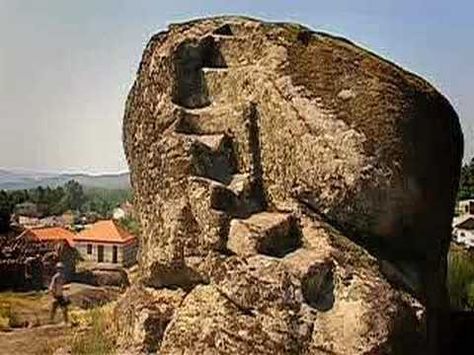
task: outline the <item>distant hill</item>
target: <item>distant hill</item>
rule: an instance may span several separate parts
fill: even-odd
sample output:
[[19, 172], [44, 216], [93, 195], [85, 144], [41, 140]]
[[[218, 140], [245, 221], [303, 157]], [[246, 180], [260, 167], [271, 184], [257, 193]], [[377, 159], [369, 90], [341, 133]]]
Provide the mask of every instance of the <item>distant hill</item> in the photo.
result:
[[75, 180], [86, 188], [121, 189], [126, 189], [130, 188], [129, 173], [107, 174], [101, 174], [97, 175], [87, 174], [55, 173], [46, 173], [42, 172], [0, 169], [0, 190], [18, 190], [35, 188], [39, 186], [47, 187], [45, 186], [55, 187], [63, 185], [70, 180]]

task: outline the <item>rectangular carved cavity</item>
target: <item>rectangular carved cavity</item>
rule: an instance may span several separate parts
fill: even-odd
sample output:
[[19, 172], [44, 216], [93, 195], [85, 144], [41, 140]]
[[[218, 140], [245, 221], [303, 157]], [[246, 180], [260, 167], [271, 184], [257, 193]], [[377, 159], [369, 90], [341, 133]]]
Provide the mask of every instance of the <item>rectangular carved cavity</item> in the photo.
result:
[[234, 136], [239, 132], [245, 130], [243, 113], [244, 105], [237, 104], [235, 105], [220, 105], [202, 109], [194, 110], [182, 109], [177, 112], [177, 118], [174, 129], [176, 133], [193, 134], [220, 134], [232, 132]]
[[206, 37], [198, 42], [186, 41], [180, 44], [173, 55], [173, 59], [175, 71], [175, 84], [173, 90], [173, 103], [188, 108], [199, 108], [207, 106], [211, 103], [207, 86], [202, 69], [205, 68], [223, 68], [227, 67], [224, 59], [220, 52], [216, 43], [212, 37]]
[[253, 215], [246, 219], [232, 219], [227, 246], [230, 251], [240, 256], [246, 257], [258, 254], [262, 254], [280, 258], [300, 247], [302, 243], [301, 231], [296, 217], [290, 214], [270, 212], [260, 212]]
[[334, 296], [334, 265], [328, 261], [323, 263], [317, 263], [311, 266], [303, 277], [301, 284], [303, 297], [306, 303], [317, 310], [324, 312], [329, 310], [333, 307], [335, 299]]
[[230, 25], [231, 24], [225, 24], [213, 31], [213, 34], [218, 35], [226, 36], [230, 36], [234, 35], [232, 28]]
[[293, 252], [301, 246], [301, 232], [298, 227], [295, 219], [292, 216], [288, 221], [287, 225], [283, 224], [274, 226], [272, 229], [268, 229], [257, 245], [257, 251], [262, 254], [280, 258], [291, 252]]
[[226, 62], [221, 52], [218, 44], [212, 36], [207, 36], [201, 40], [200, 44], [202, 49], [203, 67], [208, 68], [227, 68]]
[[236, 172], [236, 161], [235, 154], [231, 138], [225, 135], [218, 147], [213, 148], [199, 140], [195, 140], [192, 149], [194, 171], [194, 175], [209, 178], [225, 184], [229, 183]]

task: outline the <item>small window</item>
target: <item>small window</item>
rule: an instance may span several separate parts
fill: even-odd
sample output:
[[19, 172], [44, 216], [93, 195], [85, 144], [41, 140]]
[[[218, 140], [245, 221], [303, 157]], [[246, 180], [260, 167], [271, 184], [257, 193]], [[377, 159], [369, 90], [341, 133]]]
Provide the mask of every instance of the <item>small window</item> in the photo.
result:
[[461, 232], [460, 235], [461, 237], [465, 237], [465, 233], [463, 232]]
[[88, 255], [92, 254], [92, 244], [87, 244], [87, 254], [90, 254]]
[[469, 213], [469, 208], [466, 204], [465, 209], [466, 214], [468, 211]]

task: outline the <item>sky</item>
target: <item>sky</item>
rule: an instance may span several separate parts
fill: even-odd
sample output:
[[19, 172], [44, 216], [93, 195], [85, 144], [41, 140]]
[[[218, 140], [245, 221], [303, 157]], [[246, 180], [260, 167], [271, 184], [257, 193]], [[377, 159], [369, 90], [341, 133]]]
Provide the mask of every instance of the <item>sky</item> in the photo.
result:
[[432, 1], [400, 0], [284, 1], [280, 0], [262, 1], [217, 1], [86, 0], [0, 0], [0, 167], [47, 171], [82, 171], [95, 173], [125, 171], [127, 167], [122, 148], [121, 126], [125, 100], [135, 76], [142, 52], [149, 38], [172, 23], [209, 15], [240, 14], [272, 21], [288, 21], [302, 23], [314, 29], [344, 36], [359, 44], [424, 77], [447, 96], [459, 114], [465, 137], [465, 159], [474, 156], [474, 2], [469, 0]]

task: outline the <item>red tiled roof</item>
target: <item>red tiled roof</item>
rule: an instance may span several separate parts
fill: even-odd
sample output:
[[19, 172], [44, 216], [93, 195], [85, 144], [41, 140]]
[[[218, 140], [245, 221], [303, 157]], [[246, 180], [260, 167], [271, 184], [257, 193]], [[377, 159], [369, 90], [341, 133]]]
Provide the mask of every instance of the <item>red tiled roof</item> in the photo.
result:
[[92, 227], [81, 232], [74, 237], [74, 241], [78, 242], [82, 242], [86, 241], [100, 243], [106, 243], [125, 244], [135, 240], [135, 237], [117, 225], [114, 221], [110, 220], [106, 220], [104, 221], [100, 221], [92, 225]]
[[41, 241], [66, 241], [71, 247], [73, 244], [74, 234], [68, 230], [64, 228], [58, 227], [52, 227], [48, 228], [37, 228], [27, 229], [22, 235]]

